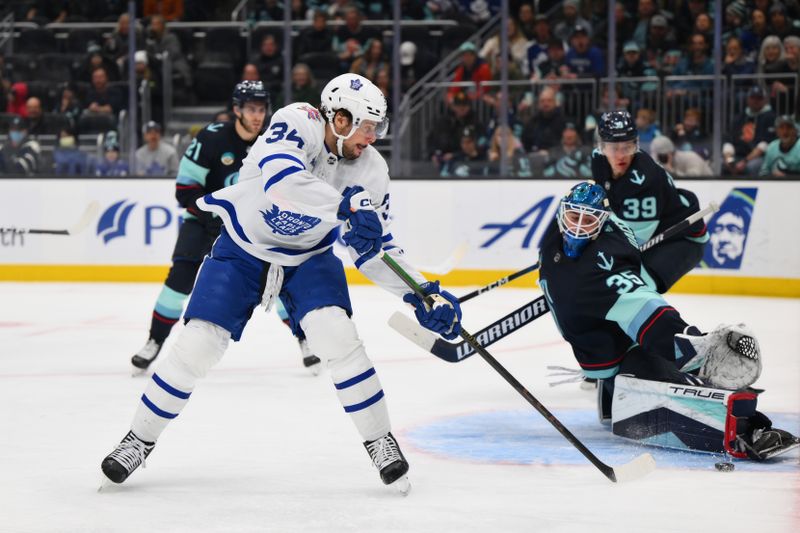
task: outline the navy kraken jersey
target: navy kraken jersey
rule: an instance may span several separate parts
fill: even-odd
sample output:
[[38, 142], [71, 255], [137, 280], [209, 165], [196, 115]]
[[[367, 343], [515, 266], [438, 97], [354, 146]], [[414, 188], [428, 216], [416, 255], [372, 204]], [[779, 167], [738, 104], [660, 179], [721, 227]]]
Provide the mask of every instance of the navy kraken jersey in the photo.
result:
[[[647, 154], [641, 150], [636, 153], [630, 166], [624, 175], [617, 179], [613, 179], [611, 167], [606, 157], [598, 150], [593, 150], [591, 163], [593, 179], [606, 190], [612, 211], [634, 231], [638, 244], [642, 244], [654, 236], [699, 210], [697, 197], [689, 191], [676, 188], [671, 175]], [[701, 219], [676, 238], [686, 238], [702, 243], [708, 240], [705, 223]]]
[[197, 208], [196, 201], [205, 195], [231, 185], [237, 182], [242, 162], [255, 138], [251, 141], [245, 141], [237, 134], [234, 121], [226, 123], [212, 123], [199, 132], [187, 149], [180, 162], [176, 182], [176, 197], [180, 206], [187, 208], [183, 218], [197, 218], [204, 223], [210, 222], [214, 216]]
[[605, 378], [615, 375], [621, 362], [632, 347], [639, 344], [646, 352], [673, 360], [675, 356], [673, 335], [682, 332], [687, 326], [677, 311], [668, 304], [656, 290], [654, 282], [644, 269], [632, 230], [612, 214], [598, 238], [590, 242], [577, 260], [568, 258], [562, 251], [562, 238], [555, 220], [549, 225], [542, 240], [540, 255], [540, 284], [560, 332], [571, 345], [575, 356], [585, 375], [598, 378]]

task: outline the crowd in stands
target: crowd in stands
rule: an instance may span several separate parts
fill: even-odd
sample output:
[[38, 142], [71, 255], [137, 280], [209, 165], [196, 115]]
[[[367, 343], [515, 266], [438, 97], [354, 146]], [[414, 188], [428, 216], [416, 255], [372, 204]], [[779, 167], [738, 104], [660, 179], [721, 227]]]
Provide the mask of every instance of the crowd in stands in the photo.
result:
[[[323, 83], [342, 72], [356, 72], [370, 79], [390, 98], [393, 60], [400, 61], [402, 90], [406, 91], [455, 48], [460, 59], [445, 95], [446, 112], [428, 132], [426, 153], [420, 154], [438, 175], [496, 176], [501, 159], [507, 159], [511, 175], [587, 178], [598, 116], [612, 107], [605, 78], [611, 68], [620, 79], [614, 91], [614, 108], [626, 107], [635, 115], [642, 147], [681, 175], [711, 175], [712, 85], [707, 76], [713, 73], [713, 3], [709, 0], [621, 0], [616, 3], [616, 57], [608, 58], [607, 4], [603, 1], [571, 0], [511, 1], [507, 28], [509, 96], [507, 128], [500, 128], [501, 93], [497, 85], [481, 85], [501, 79], [501, 38], [498, 32], [477, 45], [465, 40], [465, 29], [475, 30], [499, 11], [501, 0], [401, 0], [403, 19], [457, 21], [463, 38], [450, 50], [430, 34], [409, 34], [395, 54], [389, 33], [364, 21], [392, 19], [393, 1], [293, 0], [290, 19], [308, 21], [292, 38], [291, 99], [317, 103]], [[25, 143], [8, 139], [0, 155], [9, 169], [9, 152], [43, 153], [41, 141], [51, 135], [55, 147], [43, 163], [25, 166], [25, 172], [128, 173], [118, 147], [120, 118], [128, 108], [128, 36], [135, 32], [135, 87], [149, 90], [149, 122], [145, 124], [139, 111], [137, 173], [174, 172], [170, 157], [151, 157], [165, 151], [163, 103], [163, 61], [168, 57], [175, 102], [224, 106], [236, 81], [262, 79], [272, 94], [273, 109], [289, 102], [284, 93], [283, 27], [276, 24], [284, 20], [282, 0], [250, 0], [243, 14], [248, 28], [211, 28], [201, 32], [169, 25], [173, 21], [229, 20], [237, 1], [183, 0], [147, 0], [137, 3], [137, 21], [132, 26], [124, 0], [40, 0], [0, 2], [0, 16], [12, 11], [16, 21], [37, 24], [19, 30], [12, 55], [0, 54], [0, 119], [0, 135], [18, 118], [14, 131], [25, 131]], [[780, 156], [794, 146], [778, 131], [794, 121], [800, 70], [800, 3], [796, 0], [730, 0], [723, 2], [723, 71], [731, 99], [722, 150], [724, 175], [800, 173]], [[59, 22], [114, 22], [113, 28], [60, 31], [47, 26]], [[90, 151], [77, 145], [90, 134], [98, 140]], [[768, 163], [766, 155], [778, 149], [777, 163]], [[142, 105], [144, 90], [137, 90], [137, 107]], [[85, 163], [68, 151], [88, 154]], [[673, 79], [668, 76], [702, 76], [696, 79]]]

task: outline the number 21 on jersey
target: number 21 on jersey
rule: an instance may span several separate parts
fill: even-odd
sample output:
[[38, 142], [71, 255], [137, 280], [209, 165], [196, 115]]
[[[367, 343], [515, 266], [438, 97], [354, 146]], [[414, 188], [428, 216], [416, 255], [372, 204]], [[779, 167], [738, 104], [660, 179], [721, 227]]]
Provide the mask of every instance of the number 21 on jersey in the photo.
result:
[[299, 149], [302, 149], [305, 143], [303, 139], [299, 137], [296, 129], [293, 129], [287, 133], [288, 128], [288, 124], [284, 122], [278, 122], [270, 125], [271, 135], [265, 139], [265, 143], [273, 143], [286, 138], [286, 140], [297, 143]]

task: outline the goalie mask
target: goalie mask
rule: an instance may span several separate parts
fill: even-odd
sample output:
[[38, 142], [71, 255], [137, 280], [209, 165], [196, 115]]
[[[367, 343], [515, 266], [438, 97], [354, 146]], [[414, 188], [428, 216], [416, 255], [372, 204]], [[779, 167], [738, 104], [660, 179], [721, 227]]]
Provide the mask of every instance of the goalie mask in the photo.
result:
[[[349, 138], [360, 128], [367, 134], [373, 134], [378, 138], [383, 138], [388, 131], [387, 104], [384, 95], [371, 81], [364, 77], [356, 74], [343, 74], [331, 80], [324, 88], [321, 94], [321, 103], [320, 107], [337, 139], [337, 147], [341, 155], [343, 141]], [[345, 135], [338, 134], [333, 127], [334, 116], [338, 110], [345, 110], [350, 113], [352, 120], [351, 130]]]
[[557, 222], [562, 235], [564, 253], [569, 257], [574, 259], [578, 257], [591, 240], [595, 239], [600, 233], [610, 213], [608, 201], [604, 189], [592, 181], [587, 181], [574, 186], [570, 191], [560, 202], [557, 215]]

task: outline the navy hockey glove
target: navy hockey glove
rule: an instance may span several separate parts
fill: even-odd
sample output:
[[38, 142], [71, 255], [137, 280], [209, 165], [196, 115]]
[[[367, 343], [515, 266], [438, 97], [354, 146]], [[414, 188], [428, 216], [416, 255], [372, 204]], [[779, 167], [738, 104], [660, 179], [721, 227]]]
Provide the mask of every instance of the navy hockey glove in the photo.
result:
[[371, 259], [382, 250], [382, 237], [383, 227], [377, 214], [371, 204], [368, 194], [360, 185], [346, 191], [338, 208], [337, 217], [346, 221], [348, 230], [342, 236], [343, 242], [355, 249], [364, 261]]
[[420, 325], [440, 335], [447, 340], [454, 340], [460, 334], [462, 311], [457, 298], [449, 292], [440, 290], [439, 281], [422, 283], [421, 288], [426, 295], [430, 295], [434, 301], [432, 309], [414, 293], [406, 294], [402, 299], [415, 307], [415, 314]]

